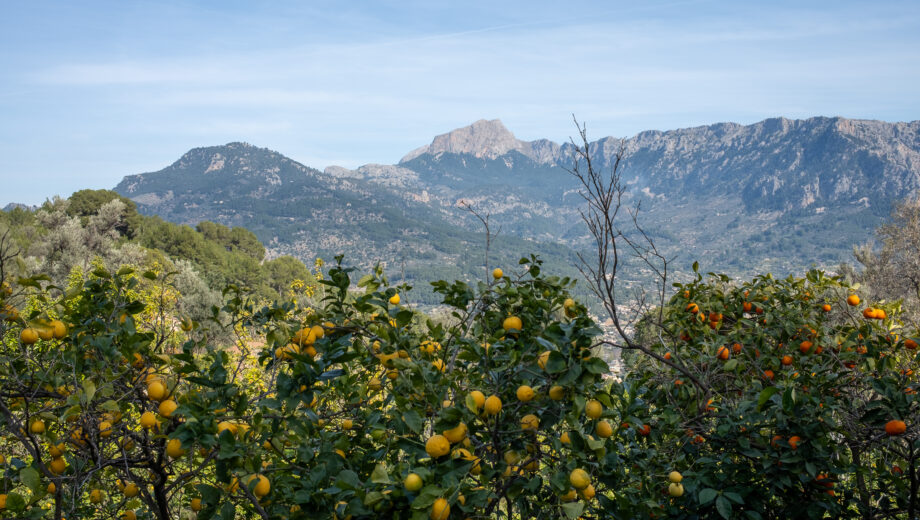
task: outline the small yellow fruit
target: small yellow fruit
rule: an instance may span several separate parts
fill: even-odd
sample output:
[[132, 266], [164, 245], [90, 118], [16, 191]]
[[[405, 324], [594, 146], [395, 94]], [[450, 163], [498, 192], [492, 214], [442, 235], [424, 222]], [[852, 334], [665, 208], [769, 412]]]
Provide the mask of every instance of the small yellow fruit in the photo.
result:
[[564, 502], [571, 502], [576, 500], [577, 496], [576, 490], [574, 489], [570, 489], [567, 493], [561, 496], [560, 499]]
[[171, 439], [167, 442], [166, 449], [166, 454], [172, 458], [178, 458], [184, 455], [185, 451], [182, 447], [181, 441], [178, 439]]
[[571, 442], [568, 432], [563, 432], [563, 433], [560, 437], [560, 442], [564, 444], [570, 444]]
[[539, 420], [537, 416], [532, 414], [528, 414], [521, 418], [521, 428], [525, 430], [536, 430], [539, 426]]
[[436, 359], [431, 363], [434, 368], [438, 371], [443, 373], [446, 369], [446, 366], [443, 360], [439, 359]]
[[591, 400], [586, 403], [585, 412], [586, 416], [592, 419], [598, 419], [602, 415], [603, 411], [603, 406], [599, 401], [595, 400]]
[[673, 483], [679, 483], [681, 482], [683, 477], [682, 476], [679, 472], [675, 471], [671, 471], [668, 476], [670, 482]]
[[54, 457], [49, 465], [49, 468], [53, 474], [62, 474], [66, 469], [66, 463], [63, 458], [59, 457]]
[[102, 501], [103, 497], [102, 491], [98, 489], [93, 489], [90, 493], [90, 499], [91, 503], [96, 504], [100, 503]]
[[586, 500], [590, 500], [594, 498], [596, 493], [594, 486], [590, 484], [580, 491], [581, 496]]
[[139, 489], [135, 483], [132, 482], [125, 485], [123, 491], [124, 496], [128, 498], [132, 498], [138, 495]]
[[535, 393], [533, 389], [529, 386], [525, 385], [521, 385], [516, 391], [516, 395], [519, 401], [524, 402], [531, 401], [535, 397]]
[[342, 428], [345, 430], [351, 430], [353, 427], [353, 421], [350, 419], [345, 419], [342, 424]]
[[508, 316], [503, 322], [503, 329], [506, 331], [511, 331], [512, 329], [516, 331], [521, 331], [523, 326], [522, 321], [519, 317], [513, 316]]
[[49, 455], [54, 458], [55, 457], [61, 457], [65, 451], [65, 447], [63, 443], [58, 444], [49, 446]]
[[443, 433], [444, 437], [452, 444], [458, 443], [462, 441], [466, 438], [468, 431], [467, 425], [462, 422], [455, 427], [451, 429], [445, 430]]
[[497, 415], [501, 410], [502, 406], [502, 402], [500, 398], [495, 395], [490, 395], [485, 401], [484, 405], [485, 413], [489, 415]]
[[558, 401], [563, 399], [565, 395], [565, 391], [564, 387], [558, 385], [554, 385], [549, 389], [548, 393], [549, 397], [553, 400]]
[[202, 502], [200, 498], [195, 498], [191, 500], [190, 508], [194, 511], [197, 512], [201, 510], [202, 508]]
[[418, 474], [414, 473], [410, 473], [404, 481], [404, 485], [407, 490], [413, 492], [417, 491], [422, 488], [423, 482], [421, 478]]
[[41, 434], [45, 432], [46, 428], [44, 422], [40, 419], [36, 419], [31, 422], [29, 429], [31, 433], [36, 434]]
[[575, 306], [575, 302], [572, 298], [568, 298], [564, 300], [563, 307], [565, 309], [570, 309], [574, 307]]
[[99, 433], [101, 438], [107, 438], [111, 436], [112, 432], [112, 424], [107, 421], [102, 421], [99, 425]]
[[571, 472], [569, 480], [573, 487], [578, 490], [582, 490], [591, 484], [589, 475], [584, 469], [577, 468]]
[[501, 279], [503, 276], [503, 272], [501, 268], [496, 268], [492, 271], [492, 275], [494, 279]]
[[606, 421], [599, 421], [596, 426], [595, 431], [597, 435], [601, 438], [609, 438], [613, 434], [613, 429], [610, 423]]
[[155, 380], [149, 384], [147, 390], [147, 395], [149, 399], [156, 401], [161, 401], [166, 398], [166, 387], [160, 380]]
[[431, 508], [430, 516], [429, 514], [431, 520], [447, 520], [450, 515], [450, 508], [449, 504], [446, 499], [442, 498], [437, 498]]
[[401, 299], [398, 293], [396, 294], [395, 294], [389, 298], [389, 303], [392, 305], [397, 305], [400, 303]]
[[368, 385], [368, 387], [372, 390], [377, 391], [381, 389], [382, 388], [382, 384], [379, 378], [375, 377], [373, 377], [369, 380]]
[[446, 437], [442, 435], [432, 435], [426, 442], [426, 453], [433, 458], [438, 458], [447, 455], [450, 451], [450, 443]]
[[21, 342], [28, 345], [35, 344], [39, 339], [39, 335], [37, 330], [33, 328], [26, 328], [21, 331], [20, 338]]
[[682, 484], [678, 483], [670, 483], [668, 489], [669, 495], [673, 497], [679, 497], [683, 495], [684, 491]]
[[65, 324], [59, 320], [52, 320], [49, 325], [52, 332], [53, 337], [56, 339], [62, 339], [66, 336], [67, 332], [67, 328]]
[[142, 414], [140, 418], [140, 423], [142, 427], [146, 429], [150, 429], [154, 427], [157, 423], [156, 417], [153, 412], [147, 411]]
[[476, 406], [477, 410], [483, 408], [486, 399], [484, 394], [481, 391], [475, 390], [470, 393], [470, 395], [473, 399]]
[[550, 351], [544, 351], [539, 355], [537, 363], [540, 368], [545, 370], [546, 368], [547, 363], [550, 356]]
[[217, 432], [219, 436], [223, 431], [229, 431], [232, 435], [236, 433], [237, 429], [236, 425], [228, 421], [220, 421], [217, 426]]
[[122, 520], [137, 520], [137, 516], [133, 510], [127, 510], [123, 512], [121, 516]]
[[52, 339], [53, 335], [53, 330], [47, 326], [43, 326], [39, 328], [38, 327], [37, 331], [40, 338], [41, 339], [46, 341]]
[[251, 485], [252, 480], [257, 479], [257, 481], [252, 491], [253, 494], [258, 498], [264, 497], [269, 493], [271, 488], [269, 479], [262, 475], [250, 475], [246, 480], [247, 486]]
[[174, 400], [168, 399], [161, 402], [158, 408], [158, 411], [161, 416], [168, 418], [172, 416], [172, 415], [178, 407], [177, 403]]

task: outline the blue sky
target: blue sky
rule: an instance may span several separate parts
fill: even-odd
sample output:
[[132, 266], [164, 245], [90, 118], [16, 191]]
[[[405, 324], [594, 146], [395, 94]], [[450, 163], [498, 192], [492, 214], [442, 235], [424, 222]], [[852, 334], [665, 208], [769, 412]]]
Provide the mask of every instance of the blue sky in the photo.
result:
[[439, 134], [483, 118], [500, 118], [520, 139], [548, 138], [564, 142], [573, 132], [571, 114], [586, 122], [591, 136], [629, 136], [646, 129], [671, 129], [725, 121], [749, 123], [775, 116], [799, 118], [821, 115], [901, 121], [920, 120], [920, 2], [817, 2], [657, 1], [481, 2], [407, 1], [363, 2], [121, 0], [105, 2], [7, 2], [0, 6], [0, 206], [13, 201], [33, 204], [83, 188], [112, 188], [124, 175], [162, 169], [190, 148], [240, 141], [271, 148], [317, 169], [333, 164], [351, 167], [371, 162], [394, 163], [405, 153]]

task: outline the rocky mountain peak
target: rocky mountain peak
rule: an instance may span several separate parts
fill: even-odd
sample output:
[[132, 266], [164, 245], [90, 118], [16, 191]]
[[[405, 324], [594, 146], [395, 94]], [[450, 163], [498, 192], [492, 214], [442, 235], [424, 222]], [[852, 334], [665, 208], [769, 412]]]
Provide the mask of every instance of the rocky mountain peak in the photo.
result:
[[526, 148], [526, 143], [517, 139], [499, 119], [489, 120], [480, 119], [468, 126], [456, 129], [444, 134], [436, 136], [430, 145], [424, 146], [412, 151], [401, 159], [401, 164], [426, 153], [434, 155], [442, 153], [468, 154], [482, 158], [496, 158], [512, 150], [522, 150]]

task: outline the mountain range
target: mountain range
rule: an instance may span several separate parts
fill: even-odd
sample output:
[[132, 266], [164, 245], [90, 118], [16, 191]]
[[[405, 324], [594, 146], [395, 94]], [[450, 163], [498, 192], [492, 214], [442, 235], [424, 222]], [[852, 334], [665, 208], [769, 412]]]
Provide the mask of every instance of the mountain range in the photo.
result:
[[[590, 250], [591, 242], [579, 213], [584, 206], [576, 179], [565, 170], [572, 165], [574, 145], [546, 140], [520, 141], [499, 120], [480, 121], [435, 137], [430, 144], [412, 150], [396, 165], [370, 164], [354, 169], [332, 166], [319, 171], [270, 150], [242, 143], [193, 149], [162, 171], [127, 176], [114, 190], [134, 200], [143, 212], [188, 225], [207, 220], [252, 229], [272, 255], [291, 254], [307, 261], [342, 253], [353, 263], [364, 266], [378, 261], [408, 281], [482, 276], [485, 254], [481, 222], [461, 205], [466, 204], [489, 216], [492, 229], [501, 231], [491, 250], [490, 264], [508, 265], [527, 253], [541, 254], [548, 269], [573, 276], [576, 251]], [[622, 150], [621, 172], [628, 204], [641, 204], [640, 221], [680, 269], [698, 260], [704, 269], [739, 275], [770, 271], [779, 275], [850, 260], [852, 247], [871, 238], [874, 229], [890, 212], [892, 205], [920, 189], [920, 121], [902, 123], [817, 117], [804, 120], [769, 119], [750, 125], [724, 123], [670, 131], [647, 131], [626, 139], [606, 137], [590, 142], [593, 165], [608, 171]], [[642, 280], [646, 273], [636, 271], [632, 278]]]

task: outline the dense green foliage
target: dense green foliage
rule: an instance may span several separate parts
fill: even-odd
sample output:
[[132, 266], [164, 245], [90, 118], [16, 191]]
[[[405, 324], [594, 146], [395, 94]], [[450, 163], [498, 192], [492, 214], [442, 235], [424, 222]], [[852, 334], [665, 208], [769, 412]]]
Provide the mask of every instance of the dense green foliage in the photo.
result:
[[266, 261], [264, 248], [253, 233], [241, 227], [229, 228], [206, 220], [193, 228], [138, 214], [136, 204], [114, 192], [105, 190], [81, 190], [68, 199], [57, 199], [48, 202], [35, 211], [20, 209], [0, 213], [0, 231], [8, 230], [10, 239], [17, 244], [19, 251], [18, 275], [27, 276], [41, 272], [51, 275], [55, 284], [64, 285], [74, 269], [88, 271], [95, 258], [112, 269], [127, 263], [146, 268], [157, 264], [169, 270], [182, 270], [176, 262], [187, 262], [196, 277], [200, 277], [211, 292], [217, 294], [228, 284], [243, 285], [262, 298], [276, 299], [284, 295], [294, 281], [311, 282], [315, 276], [301, 261], [287, 255]]

